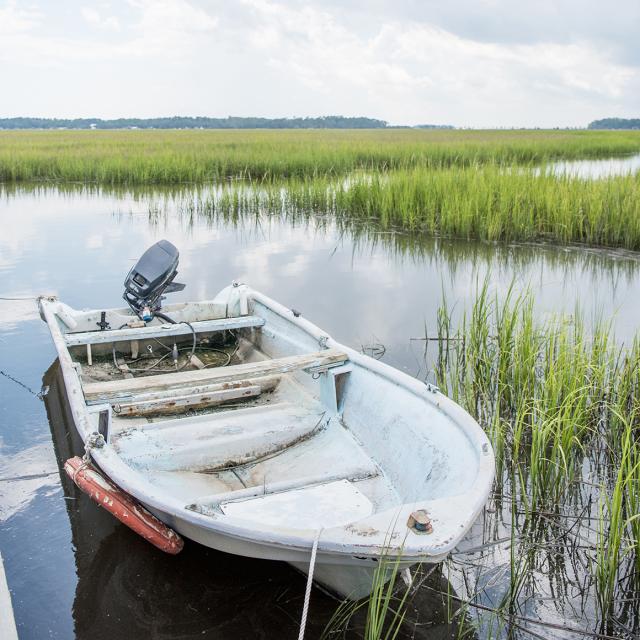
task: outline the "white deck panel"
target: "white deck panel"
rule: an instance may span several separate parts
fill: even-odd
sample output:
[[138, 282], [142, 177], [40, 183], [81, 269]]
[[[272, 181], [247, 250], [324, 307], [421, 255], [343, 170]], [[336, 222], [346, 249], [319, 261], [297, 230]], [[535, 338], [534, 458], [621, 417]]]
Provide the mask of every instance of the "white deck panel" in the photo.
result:
[[373, 512], [373, 506], [369, 499], [346, 479], [325, 484], [252, 498], [244, 500], [227, 502], [220, 505], [221, 509], [225, 515], [250, 520], [269, 525], [281, 526], [284, 521], [292, 528], [309, 529], [327, 528], [344, 525], [368, 516]]
[[255, 407], [248, 409], [198, 415], [182, 419], [169, 420], [163, 423], [154, 423], [146, 427], [120, 433], [118, 438], [113, 441], [114, 448], [126, 462], [140, 469], [160, 471], [170, 471], [174, 470], [195, 471], [234, 466], [268, 455], [273, 454], [310, 435], [322, 425], [323, 413], [312, 412], [305, 406], [298, 406], [288, 403], [281, 403], [267, 408]]

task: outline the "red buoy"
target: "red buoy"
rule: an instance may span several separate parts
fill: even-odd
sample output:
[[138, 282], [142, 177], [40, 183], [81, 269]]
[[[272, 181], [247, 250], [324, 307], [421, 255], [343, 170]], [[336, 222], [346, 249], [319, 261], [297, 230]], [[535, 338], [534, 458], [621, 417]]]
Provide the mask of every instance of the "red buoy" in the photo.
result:
[[167, 553], [175, 555], [181, 551], [184, 545], [183, 539], [175, 532], [154, 516], [132, 497], [99, 472], [95, 467], [76, 456], [67, 460], [64, 465], [65, 471], [75, 484], [93, 500], [142, 537], [158, 548]]

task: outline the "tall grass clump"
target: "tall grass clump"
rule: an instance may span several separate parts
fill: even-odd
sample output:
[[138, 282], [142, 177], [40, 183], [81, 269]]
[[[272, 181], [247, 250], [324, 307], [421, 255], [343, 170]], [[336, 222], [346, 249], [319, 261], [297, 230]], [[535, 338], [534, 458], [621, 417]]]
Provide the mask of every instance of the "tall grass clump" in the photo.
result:
[[640, 444], [631, 427], [627, 424], [615, 452], [618, 462], [611, 479], [611, 487], [603, 482], [599, 505], [600, 513], [598, 525], [597, 552], [595, 566], [596, 590], [600, 612], [604, 621], [608, 621], [615, 613], [616, 598], [619, 592], [619, 585], [626, 580], [632, 583], [632, 588], [637, 589], [640, 578], [640, 528], [638, 524], [640, 517]]
[[376, 172], [396, 169], [466, 167], [490, 163], [504, 166], [538, 164], [558, 159], [597, 158], [640, 152], [640, 133], [625, 131], [432, 131], [409, 129], [384, 130], [303, 130], [159, 131], [0, 131], [0, 182], [36, 180], [75, 181], [130, 185], [196, 183], [233, 178], [263, 181], [294, 177], [310, 178], [345, 175], [357, 170]]
[[438, 312], [436, 350], [432, 357], [439, 387], [463, 406], [484, 425], [492, 441], [497, 459], [496, 495], [509, 495], [507, 503], [495, 501], [496, 514], [507, 508], [505, 527], [510, 539], [509, 559], [504, 569], [511, 578], [501, 600], [488, 609], [512, 630], [524, 616], [521, 606], [539, 590], [540, 572], [556, 583], [556, 598], [563, 599], [567, 580], [580, 595], [581, 607], [592, 607], [600, 622], [597, 632], [633, 635], [640, 630], [638, 604], [640, 597], [640, 357], [638, 339], [627, 346], [615, 342], [610, 323], [596, 320], [588, 324], [578, 309], [574, 314], [541, 318], [536, 314], [533, 296], [528, 292], [516, 294], [512, 288], [502, 297], [492, 296], [487, 280], [479, 286], [473, 306], [454, 315], [454, 309], [445, 299]]
[[410, 589], [406, 588], [403, 592], [397, 593], [397, 579], [402, 568], [400, 561], [402, 554], [402, 547], [397, 554], [392, 554], [387, 547], [382, 553], [373, 575], [371, 592], [368, 598], [358, 601], [345, 600], [339, 605], [326, 627], [321, 637], [325, 640], [335, 634], [345, 631], [358, 612], [364, 613], [364, 627], [363, 640], [395, 640], [399, 634], [406, 616], [406, 610]]
[[397, 229], [455, 238], [508, 242], [547, 241], [640, 249], [640, 174], [593, 180], [539, 173], [532, 170], [506, 170], [494, 165], [437, 170], [415, 169], [370, 175], [357, 174], [344, 181], [326, 179], [295, 180], [274, 184], [239, 184], [227, 187], [195, 203], [185, 200], [184, 208], [195, 208], [200, 215], [229, 217], [256, 213], [279, 214], [284, 210], [301, 215], [327, 215], [364, 221], [374, 221], [383, 229]]

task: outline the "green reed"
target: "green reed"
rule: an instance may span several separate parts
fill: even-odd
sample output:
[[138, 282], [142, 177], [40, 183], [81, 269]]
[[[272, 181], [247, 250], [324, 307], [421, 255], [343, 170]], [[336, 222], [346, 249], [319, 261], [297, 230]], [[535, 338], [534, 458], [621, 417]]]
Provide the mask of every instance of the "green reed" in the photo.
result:
[[[601, 419], [603, 397], [617, 394], [617, 385], [627, 385], [628, 375], [614, 377], [617, 352], [609, 348], [606, 325], [598, 325], [587, 339], [583, 319], [576, 313], [569, 323], [566, 318], [554, 318], [544, 321], [535, 320], [533, 299], [529, 294], [514, 296], [510, 291], [503, 303], [491, 298], [485, 280], [470, 313], [462, 313], [458, 329], [453, 330], [451, 313], [444, 306], [438, 326], [440, 347], [435, 366], [438, 383], [452, 398], [462, 404], [484, 423], [498, 440], [494, 442], [498, 452], [507, 456], [525, 476], [526, 481], [522, 486], [533, 504], [560, 500], [566, 482], [576, 475], [576, 462], [590, 444]], [[605, 419], [612, 421], [611, 411], [605, 411]]]
[[254, 180], [271, 180], [279, 178], [337, 176], [360, 170], [376, 172], [396, 169], [466, 167], [489, 163], [506, 165], [538, 164], [555, 159], [597, 158], [634, 153], [640, 151], [640, 133], [624, 131], [436, 131], [392, 129], [388, 130], [292, 130], [178, 131], [0, 131], [0, 181], [46, 180], [96, 182], [104, 184], [170, 184], [206, 182], [230, 177]]
[[494, 164], [467, 168], [432, 170], [422, 168], [394, 171], [383, 174], [353, 174], [343, 181], [321, 178], [288, 181], [281, 183], [240, 183], [224, 187], [202, 199], [184, 201], [183, 208], [205, 216], [239, 217], [243, 215], [265, 213], [273, 215], [287, 211], [295, 215], [330, 215], [337, 219], [374, 221], [383, 229], [398, 229], [430, 235], [495, 242], [547, 240], [558, 243], [579, 243], [635, 249], [640, 248], [640, 174], [592, 180], [541, 173], [532, 169], [506, 170]]
[[[520, 594], [534, 572], [539, 554], [550, 553], [549, 558], [564, 557], [576, 540], [587, 549], [592, 563], [592, 580], [586, 585], [587, 594], [596, 604], [605, 630], [623, 607], [620, 603], [637, 601], [640, 584], [640, 444], [639, 440], [640, 362], [638, 338], [627, 346], [616, 343], [609, 324], [597, 319], [588, 326], [578, 309], [571, 316], [537, 317], [531, 293], [515, 294], [512, 287], [503, 297], [491, 296], [487, 280], [479, 284], [476, 299], [470, 310], [461, 310], [454, 322], [453, 308], [445, 299], [439, 308], [437, 326], [437, 352], [433, 359], [438, 385], [473, 414], [484, 426], [492, 441], [497, 460], [497, 491], [511, 490], [510, 586], [496, 612], [503, 618], [516, 615]], [[573, 507], [578, 525], [591, 499], [598, 503], [595, 526], [574, 534], [566, 525], [567, 511]], [[597, 470], [596, 484], [586, 469]], [[554, 513], [559, 516], [556, 533], [549, 535], [555, 526]], [[519, 525], [517, 513], [525, 517]], [[544, 561], [553, 566], [556, 559]]]
[[406, 617], [408, 600], [410, 593], [410, 586], [397, 594], [397, 579], [402, 569], [400, 561], [402, 554], [402, 547], [395, 553], [391, 553], [386, 546], [376, 566], [372, 581], [372, 589], [368, 598], [358, 601], [345, 600], [340, 603], [323, 632], [321, 638], [325, 639], [336, 633], [344, 632], [354, 617], [358, 612], [365, 611], [363, 640], [393, 640], [398, 637]]

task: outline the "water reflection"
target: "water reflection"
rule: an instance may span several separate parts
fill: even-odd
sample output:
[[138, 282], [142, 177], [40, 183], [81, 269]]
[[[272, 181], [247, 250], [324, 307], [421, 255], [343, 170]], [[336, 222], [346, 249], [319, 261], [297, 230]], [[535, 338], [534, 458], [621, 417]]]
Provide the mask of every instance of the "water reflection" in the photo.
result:
[[631, 175], [640, 171], [640, 153], [625, 157], [588, 160], [560, 161], [548, 164], [544, 170], [551, 174], [589, 179], [597, 179], [615, 176]]
[[2, 443], [0, 440], [0, 523], [7, 520], [29, 505], [35, 496], [42, 492], [46, 496], [50, 492], [56, 492], [58, 487], [57, 470], [50, 442], [41, 442], [28, 447], [13, 455], [7, 455], [3, 453]]
[[[213, 217], [184, 213], [184, 199], [200, 197], [189, 186], [176, 190], [129, 190], [67, 185], [59, 190], [46, 185], [7, 188], [0, 206], [0, 217], [7, 231], [0, 236], [0, 252], [4, 294], [17, 295], [56, 293], [71, 305], [84, 308], [120, 305], [122, 280], [133, 262], [147, 246], [164, 236], [181, 249], [180, 277], [189, 286], [173, 299], [209, 298], [233, 279], [244, 281], [302, 312], [340, 340], [357, 347], [374, 341], [385, 344], [387, 361], [415, 375], [425, 375], [421, 355], [408, 340], [436, 327], [436, 308], [444, 291], [459, 310], [472, 299], [477, 283], [489, 273], [496, 293], [505, 292], [514, 280], [518, 288], [532, 287], [540, 313], [572, 312], [578, 303], [588, 316], [597, 314], [614, 315], [617, 334], [624, 340], [635, 334], [640, 302], [639, 255], [624, 251], [538, 245], [507, 245], [440, 239], [398, 232], [380, 232], [373, 223], [353, 222], [315, 215], [256, 215]], [[34, 307], [2, 304], [0, 317], [12, 327]]]
[[[159, 230], [167, 229], [175, 218], [181, 221], [185, 230], [196, 231], [205, 224], [211, 229], [231, 228], [243, 236], [268, 238], [278, 226], [284, 225], [301, 230], [311, 237], [336, 237], [336, 248], [349, 245], [355, 257], [370, 255], [383, 251], [387, 257], [418, 263], [443, 263], [453, 275], [460, 269], [475, 268], [481, 264], [494, 264], [499, 270], [512, 271], [527, 269], [534, 272], [543, 264], [553, 268], [578, 269], [593, 276], [607, 272], [617, 281], [620, 277], [635, 278], [640, 268], [640, 254], [623, 249], [589, 247], [578, 244], [561, 246], [551, 243], [502, 243], [441, 238], [400, 230], [380, 230], [376, 219], [366, 220], [285, 211], [280, 215], [253, 214], [237, 215], [185, 212], [180, 208], [176, 211], [155, 208], [148, 212], [149, 225]], [[126, 217], [119, 213], [120, 220]]]
[[[59, 189], [41, 186], [6, 189], [0, 201], [0, 253], [1, 297], [56, 293], [72, 306], [102, 308], [120, 305], [124, 275], [146, 247], [164, 236], [181, 248], [180, 277], [188, 289], [171, 297], [176, 300], [210, 298], [233, 279], [244, 281], [303, 313], [341, 341], [355, 347], [380, 342], [386, 349], [383, 359], [413, 375], [428, 376], [423, 356], [424, 342], [410, 340], [435, 330], [437, 308], [443, 292], [458, 312], [474, 298], [477, 283], [490, 273], [491, 290], [503, 294], [515, 280], [516, 288], [532, 288], [539, 315], [581, 308], [587, 316], [613, 315], [618, 338], [627, 339], [636, 334], [640, 304], [639, 257], [626, 251], [533, 245], [505, 245], [447, 240], [393, 232], [380, 232], [374, 224], [303, 215], [203, 217], [181, 213], [185, 199], [199, 198], [203, 190], [122, 190], [68, 186]], [[77, 637], [192, 637], [245, 637], [296, 636], [304, 581], [286, 565], [234, 559], [194, 545], [175, 560], [160, 556], [76, 492], [65, 477], [49, 476], [10, 496], [11, 483], [0, 487], [7, 497], [7, 518], [0, 528], [0, 541], [22, 638], [72, 637], [74, 625]], [[20, 469], [52, 460], [48, 444], [53, 436], [58, 464], [78, 449], [68, 428], [63, 390], [57, 385], [47, 399], [48, 419], [40, 402], [6, 378], [0, 376], [0, 466], [13, 474], [12, 459]], [[38, 319], [33, 301], [0, 301], [0, 365], [34, 390], [55, 354], [45, 325]], [[407, 637], [439, 637], [452, 632], [443, 622], [445, 609], [427, 587], [417, 594], [411, 613], [425, 624]], [[315, 591], [312, 603], [313, 626], [306, 636], [317, 637], [336, 605]], [[470, 538], [471, 547], [504, 536], [504, 523], [489, 535], [483, 530], [489, 521], [478, 522]], [[496, 546], [497, 557], [486, 556], [491, 566], [498, 566], [509, 553]], [[550, 600], [536, 604], [552, 620], [555, 615]], [[498, 574], [492, 590], [500, 594], [506, 586]], [[450, 579], [461, 592], [466, 588], [462, 575]], [[438, 592], [451, 588], [446, 581], [431, 586]], [[558, 571], [556, 586], [561, 590], [563, 578]]]

